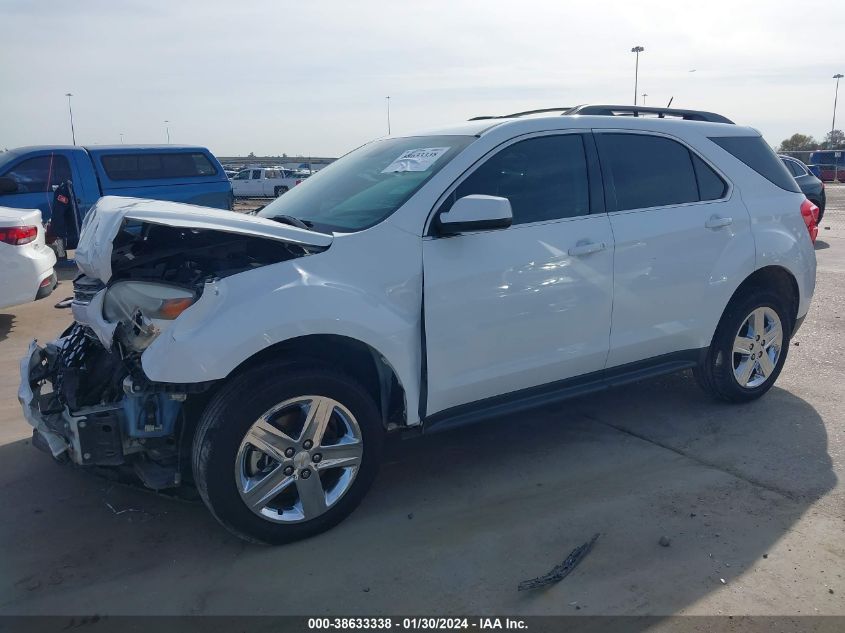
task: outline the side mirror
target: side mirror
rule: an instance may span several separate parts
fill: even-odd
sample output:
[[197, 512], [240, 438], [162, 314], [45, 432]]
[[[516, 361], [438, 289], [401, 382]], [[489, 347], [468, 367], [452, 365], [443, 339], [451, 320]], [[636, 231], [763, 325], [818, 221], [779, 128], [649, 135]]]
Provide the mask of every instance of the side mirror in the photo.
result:
[[511, 205], [508, 199], [489, 195], [473, 194], [458, 199], [448, 211], [440, 214], [437, 223], [440, 234], [451, 235], [466, 232], [507, 228], [512, 224], [512, 212]]
[[18, 190], [18, 185], [16, 181], [11, 178], [5, 177], [0, 177], [0, 194], [5, 194], [16, 193]]

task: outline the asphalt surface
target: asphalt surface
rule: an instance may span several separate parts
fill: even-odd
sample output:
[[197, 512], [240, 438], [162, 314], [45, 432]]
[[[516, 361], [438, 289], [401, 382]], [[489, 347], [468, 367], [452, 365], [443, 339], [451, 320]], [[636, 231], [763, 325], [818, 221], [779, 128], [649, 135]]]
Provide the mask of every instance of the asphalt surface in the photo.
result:
[[[248, 545], [227, 534], [202, 506], [124, 487], [56, 463], [32, 447], [16, 398], [19, 360], [31, 338], [51, 339], [69, 324], [70, 311], [53, 309], [53, 302], [70, 294], [70, 271], [51, 299], [0, 312], [0, 545], [0, 614], [484, 614], [845, 614], [845, 450], [845, 405], [842, 378], [845, 373], [845, 187], [828, 186], [829, 204], [817, 244], [818, 284], [810, 314], [789, 350], [789, 358], [776, 387], [760, 401], [736, 407], [707, 400], [688, 373], [643, 382], [520, 417], [392, 445], [375, 486], [355, 513], [335, 529], [313, 539], [277, 548]], [[595, 533], [601, 534], [591, 552], [567, 579], [544, 589], [517, 593], [517, 583], [546, 573]]]

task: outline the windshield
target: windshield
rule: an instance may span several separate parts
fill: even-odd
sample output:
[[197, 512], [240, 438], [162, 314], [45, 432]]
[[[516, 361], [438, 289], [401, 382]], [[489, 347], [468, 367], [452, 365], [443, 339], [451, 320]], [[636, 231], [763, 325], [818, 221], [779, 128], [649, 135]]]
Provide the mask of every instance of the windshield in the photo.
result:
[[257, 215], [267, 218], [292, 217], [319, 231], [353, 232], [368, 228], [382, 221], [402, 205], [429, 179], [473, 141], [475, 136], [426, 136], [386, 139], [370, 143], [355, 150], [312, 176], [262, 209]]

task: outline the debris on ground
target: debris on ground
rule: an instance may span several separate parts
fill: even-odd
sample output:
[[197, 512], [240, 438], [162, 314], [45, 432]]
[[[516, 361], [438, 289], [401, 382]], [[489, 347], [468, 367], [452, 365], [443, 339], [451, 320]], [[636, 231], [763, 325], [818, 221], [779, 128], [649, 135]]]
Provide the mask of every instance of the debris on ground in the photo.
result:
[[720, 578], [720, 580], [721, 584], [726, 585], [726, 580], [724, 578]]
[[545, 575], [532, 579], [520, 582], [517, 588], [520, 591], [534, 589], [546, 586], [558, 582], [567, 576], [586, 556], [591, 550], [599, 535], [597, 532], [589, 541], [574, 549], [561, 564], [557, 565]]
[[411, 520], [414, 518], [414, 514], [412, 513], [408, 513], [407, 517], [410, 521]]
[[762, 558], [763, 557], [765, 559], [769, 558], [768, 557], [768, 554], [763, 554]]
[[660, 537], [659, 541], [659, 545], [663, 547], [669, 547], [671, 543], [670, 539], [664, 535]]

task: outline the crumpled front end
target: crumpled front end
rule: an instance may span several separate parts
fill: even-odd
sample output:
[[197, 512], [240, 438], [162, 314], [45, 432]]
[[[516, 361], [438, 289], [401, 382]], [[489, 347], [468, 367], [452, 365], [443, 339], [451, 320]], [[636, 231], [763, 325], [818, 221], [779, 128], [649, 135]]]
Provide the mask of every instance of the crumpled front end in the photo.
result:
[[149, 487], [157, 489], [180, 485], [182, 469], [191, 459], [180, 459], [188, 410], [195, 401], [201, 405], [213, 382], [168, 383], [151, 381], [141, 366], [144, 353], [184, 312], [187, 319], [209, 319], [208, 300], [220, 295], [218, 284], [225, 278], [327, 250], [332, 238], [270, 221], [172, 203], [104, 197], [86, 218], [76, 259], [82, 273], [74, 282], [73, 324], [60, 338], [41, 347], [34, 341], [22, 361], [19, 397], [25, 417], [34, 428], [33, 443], [59, 459], [67, 459], [80, 466], [127, 467]]
[[[41, 347], [34, 340], [21, 363], [21, 383], [18, 396], [26, 419], [34, 428], [34, 445], [49, 451], [57, 459], [68, 459], [79, 466], [127, 466], [149, 487], [159, 489], [179, 485], [181, 480], [178, 461], [179, 448], [176, 433], [183, 420], [183, 406], [190, 391], [177, 385], [157, 385], [145, 380], [137, 362], [121, 356], [117, 350], [108, 351], [90, 328], [76, 323], [60, 338]], [[195, 393], [201, 392], [207, 385], [197, 384], [189, 387]]]

